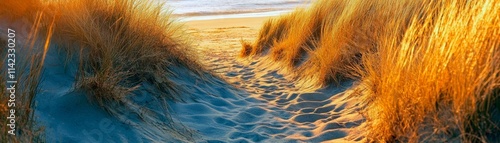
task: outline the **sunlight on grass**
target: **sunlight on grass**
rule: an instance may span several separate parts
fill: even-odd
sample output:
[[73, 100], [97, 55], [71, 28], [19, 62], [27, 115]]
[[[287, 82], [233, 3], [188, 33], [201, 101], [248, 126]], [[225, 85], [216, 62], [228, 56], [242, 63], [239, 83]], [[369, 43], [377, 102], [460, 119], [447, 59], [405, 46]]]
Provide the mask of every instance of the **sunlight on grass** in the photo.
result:
[[494, 117], [499, 115], [498, 87], [500, 80], [499, 64], [500, 28], [500, 2], [490, 0], [461, 2], [451, 1], [436, 2], [432, 1], [372, 1], [320, 0], [307, 10], [299, 9], [291, 14], [272, 19], [264, 24], [259, 35], [254, 43], [243, 42], [242, 57], [271, 57], [268, 65], [275, 63], [285, 67], [284, 73], [291, 75], [305, 88], [312, 87], [316, 88], [348, 79], [360, 81], [358, 85], [364, 94], [359, 96], [367, 119], [366, 136], [369, 141], [393, 142], [452, 141], [460, 140], [469, 142], [486, 141], [497, 134], [499, 119]]
[[[133, 111], [146, 122], [153, 124], [157, 113], [169, 118], [167, 100], [182, 101], [186, 96], [182, 95], [178, 84], [173, 82], [168, 78], [175, 77], [172, 70], [177, 67], [186, 67], [200, 76], [205, 76], [205, 69], [199, 64], [195, 53], [190, 50], [191, 45], [186, 40], [182, 25], [176, 23], [174, 19], [170, 18], [170, 12], [164, 10], [162, 5], [158, 5], [152, 1], [144, 1], [126, 0], [122, 1], [104, 0], [87, 0], [67, 1], [63, 0], [49, 1], [24, 0], [10, 2], [5, 4], [9, 9], [2, 9], [0, 16], [4, 16], [13, 21], [20, 20], [28, 21], [33, 26], [30, 36], [31, 40], [24, 43], [26, 49], [30, 49], [35, 52], [27, 54], [27, 68], [20, 68], [20, 75], [27, 75], [19, 82], [27, 85], [23, 92], [19, 94], [19, 103], [31, 103], [37, 92], [43, 65], [49, 50], [56, 50], [66, 56], [67, 64], [77, 63], [79, 68], [78, 75], [76, 75], [75, 91], [87, 93], [90, 101], [96, 103], [111, 114], [121, 118], [122, 108]], [[139, 105], [127, 97], [135, 95], [144, 84], [149, 88], [141, 88], [154, 95], [156, 99], [163, 107], [159, 107], [166, 112], [159, 113], [153, 112], [143, 108], [139, 111], [135, 111]], [[32, 104], [22, 104], [22, 118], [18, 126], [25, 127], [30, 131], [34, 126], [32, 117], [33, 115]], [[14, 142], [35, 141], [36, 134], [23, 131], [23, 135], [12, 138]], [[168, 131], [181, 140], [190, 140], [192, 133], [181, 131]], [[2, 134], [0, 139], [6, 141], [11, 138]], [[5, 79], [2, 79], [1, 87], [5, 87]], [[168, 125], [157, 128], [164, 130]], [[79, 60], [73, 63], [74, 58]], [[7, 128], [2, 127], [2, 132]], [[1, 88], [3, 93], [5, 88]]]

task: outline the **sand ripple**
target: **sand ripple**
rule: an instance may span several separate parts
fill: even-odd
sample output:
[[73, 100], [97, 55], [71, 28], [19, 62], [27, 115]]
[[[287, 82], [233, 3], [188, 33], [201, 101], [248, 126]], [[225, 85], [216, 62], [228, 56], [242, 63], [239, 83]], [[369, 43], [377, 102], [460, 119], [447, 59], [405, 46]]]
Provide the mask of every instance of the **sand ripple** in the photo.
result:
[[[220, 96], [212, 96], [208, 98], [204, 98], [197, 103], [176, 103], [173, 109], [180, 121], [190, 128], [195, 129], [199, 134], [198, 142], [306, 142], [322, 142], [326, 141], [345, 142], [350, 132], [362, 123], [363, 119], [351, 105], [355, 105], [354, 100], [348, 98], [352, 83], [348, 82], [339, 87], [331, 87], [310, 92], [302, 91], [292, 82], [286, 80], [285, 76], [275, 71], [262, 68], [257, 61], [244, 61], [233, 58], [235, 53], [219, 52], [225, 54], [210, 54], [204, 61], [213, 71], [238, 88], [219, 89], [227, 92], [219, 92]], [[198, 95], [201, 97], [206, 95]]]

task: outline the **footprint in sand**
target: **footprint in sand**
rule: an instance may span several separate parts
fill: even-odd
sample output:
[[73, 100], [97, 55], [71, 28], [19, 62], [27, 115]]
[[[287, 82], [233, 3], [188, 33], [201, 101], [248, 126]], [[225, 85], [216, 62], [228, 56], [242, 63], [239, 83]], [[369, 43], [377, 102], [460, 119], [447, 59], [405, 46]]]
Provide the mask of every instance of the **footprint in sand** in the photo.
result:
[[[257, 62], [252, 62], [248, 65], [239, 62], [235, 58], [222, 55], [214, 55], [208, 65], [212, 65], [219, 75], [231, 82], [237, 88], [218, 89], [219, 96], [213, 96], [196, 104], [191, 103], [179, 104], [174, 107], [177, 112], [180, 121], [188, 127], [197, 130], [199, 134], [199, 142], [318, 142], [346, 138], [349, 131], [357, 126], [362, 122], [355, 121], [363, 121], [359, 116], [352, 116], [361, 119], [355, 119], [351, 121], [338, 122], [337, 120], [346, 108], [347, 105], [343, 99], [348, 94], [342, 94], [346, 89], [335, 88], [327, 89], [323, 89], [313, 92], [302, 92], [296, 88], [294, 83], [286, 80], [283, 75], [274, 70], [260, 69]], [[217, 62], [217, 58], [221, 58], [232, 61], [223, 63]], [[183, 114], [191, 111], [191, 115]], [[219, 65], [221, 64], [233, 64], [231, 65]], [[351, 111], [350, 114], [358, 114]], [[192, 113], [196, 113], [194, 117]]]

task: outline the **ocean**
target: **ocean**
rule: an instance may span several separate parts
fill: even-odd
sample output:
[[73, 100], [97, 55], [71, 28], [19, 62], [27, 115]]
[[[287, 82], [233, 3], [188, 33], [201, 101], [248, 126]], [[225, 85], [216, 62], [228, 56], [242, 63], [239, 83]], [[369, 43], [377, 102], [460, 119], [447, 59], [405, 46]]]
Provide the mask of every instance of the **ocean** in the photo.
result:
[[192, 20], [197, 20], [216, 19], [227, 18], [250, 17], [254, 17], [271, 16], [278, 15], [284, 13], [289, 12], [298, 7], [304, 7], [310, 4], [312, 0], [159, 0], [157, 1], [165, 2], [165, 6], [171, 10], [173, 15], [187, 21]]

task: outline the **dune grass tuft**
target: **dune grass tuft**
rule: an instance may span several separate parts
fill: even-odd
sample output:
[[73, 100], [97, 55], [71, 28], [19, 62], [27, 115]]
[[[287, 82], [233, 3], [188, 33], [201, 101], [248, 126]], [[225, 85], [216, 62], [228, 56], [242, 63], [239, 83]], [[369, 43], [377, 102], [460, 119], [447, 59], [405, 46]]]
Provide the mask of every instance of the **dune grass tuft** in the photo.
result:
[[500, 3], [493, 1], [477, 1], [473, 2], [446, 2], [431, 4], [422, 8], [424, 15], [414, 18], [403, 36], [401, 42], [388, 40], [382, 41], [378, 54], [367, 54], [365, 59], [366, 73], [363, 78], [370, 92], [365, 99], [373, 99], [365, 109], [371, 123], [371, 129], [368, 137], [385, 140], [416, 141], [426, 140], [431, 137], [437, 141], [450, 141], [450, 139], [459, 139], [472, 142], [487, 141], [489, 137], [498, 136], [500, 118], [492, 118], [492, 116], [498, 116], [500, 107], [498, 103], [498, 85], [500, 81], [499, 73], [500, 23], [498, 15], [500, 11]]
[[[164, 10], [161, 4], [157, 4], [152, 1], [143, 1], [127, 0], [121, 1], [103, 0], [80, 0], [76, 1], [61, 1], [51, 4], [57, 8], [48, 10], [49, 16], [55, 16], [55, 25], [52, 38], [53, 43], [58, 46], [60, 51], [72, 56], [67, 59], [78, 58], [79, 68], [76, 85], [77, 90], [86, 92], [90, 99], [112, 114], [120, 116], [124, 110], [116, 110], [116, 108], [126, 108], [147, 123], [155, 124], [157, 116], [169, 117], [167, 101], [181, 101], [187, 98], [181, 86], [170, 79], [178, 76], [175, 70], [179, 68], [187, 68], [196, 75], [201, 77], [206, 75], [205, 69], [196, 60], [196, 54], [190, 50], [190, 45], [185, 38], [184, 31], [182, 25], [178, 24], [170, 17], [170, 13]], [[135, 112], [137, 106], [141, 106], [133, 100], [131, 96], [142, 93], [138, 91], [146, 91], [154, 96], [156, 101], [165, 112], [156, 114], [157, 112], [143, 110], [154, 110], [146, 108]], [[191, 133], [178, 131], [170, 132], [183, 139], [190, 140]], [[144, 117], [144, 113], [149, 113], [151, 117]]]
[[375, 51], [377, 46], [377, 41], [385, 36], [384, 30], [391, 28], [404, 27], [405, 23], [400, 20], [395, 20], [392, 16], [397, 16], [408, 20], [418, 6], [418, 2], [405, 1], [401, 2], [390, 1], [376, 2], [333, 0], [332, 1], [320, 0], [312, 5], [309, 9], [298, 9], [291, 14], [267, 21], [263, 26], [256, 41], [251, 45], [252, 49], [248, 54], [241, 54], [242, 57], [268, 55], [272, 59], [281, 63], [295, 79], [304, 86], [319, 87], [326, 85], [332, 82], [338, 83], [346, 79], [355, 79], [359, 73], [354, 72], [356, 67], [361, 61], [361, 53]]
[[[194, 75], [203, 78], [209, 74], [197, 61], [197, 56], [190, 48], [190, 44], [186, 38], [182, 25], [177, 23], [163, 7], [155, 1], [116, 0], [64, 0], [50, 1], [24, 0], [19, 2], [34, 3], [31, 8], [20, 7], [15, 9], [24, 13], [20, 15], [8, 14], [14, 19], [28, 18], [28, 21], [33, 21], [34, 38], [43, 41], [41, 45], [36, 45], [35, 49], [43, 49], [41, 53], [34, 54], [42, 62], [36, 62], [37, 70], [30, 68], [30, 72], [39, 74], [48, 50], [56, 50], [63, 55], [67, 55], [65, 63], [70, 64], [78, 64], [78, 72], [76, 76], [75, 91], [85, 93], [91, 102], [95, 103], [111, 114], [126, 122], [138, 118], [166, 134], [170, 134], [182, 141], [192, 141], [192, 133], [187, 129], [174, 129], [177, 127], [170, 118], [167, 101], [182, 101], [187, 98], [183, 87], [174, 82], [171, 78], [181, 78], [177, 70], [186, 68]], [[154, 100], [150, 105], [158, 105], [161, 107], [152, 107], [135, 100], [134, 95], [146, 93], [151, 94]], [[39, 82], [38, 77], [28, 77], [34, 82]], [[30, 86], [34, 90], [38, 88], [35, 84]], [[31, 97], [35, 96], [37, 92], [30, 92]], [[16, 1], [9, 5], [20, 5]], [[30, 112], [32, 107], [26, 107]]]
[[366, 137], [368, 141], [385, 142], [457, 141], [476, 142], [494, 140], [500, 130], [499, 126], [500, 104], [498, 97], [499, 74], [500, 22], [500, 2], [492, 0], [470, 1], [436, 1], [422, 0], [416, 1], [406, 0], [402, 1], [320, 0], [307, 9], [300, 9], [288, 15], [267, 21], [263, 26], [255, 42], [251, 44], [243, 44], [244, 50], [240, 56], [245, 57], [257, 57], [266, 56], [272, 60], [263, 62], [278, 63], [304, 87], [319, 87], [340, 82], [345, 79], [360, 80], [359, 88], [365, 90], [359, 97], [363, 107], [362, 113], [366, 116]]
[[78, 79], [78, 86], [92, 92], [93, 97], [100, 101], [110, 101], [121, 98], [135, 89], [142, 83], [149, 83], [160, 89], [156, 94], [161, 94], [166, 98], [174, 100], [182, 100], [181, 94], [173, 94], [177, 88], [168, 79], [173, 74], [170, 68], [177, 66], [186, 67], [201, 75], [203, 68], [195, 61], [196, 55], [189, 50], [189, 45], [184, 38], [182, 26], [177, 24], [170, 18], [169, 13], [164, 11], [161, 5], [155, 5], [150, 2], [142, 2], [131, 0], [119, 1], [80, 0], [56, 3], [59, 9], [55, 12], [59, 14], [55, 23], [56, 27], [52, 39], [54, 43], [61, 46], [61, 50], [66, 52], [70, 55], [77, 55], [80, 60], [80, 73]]

